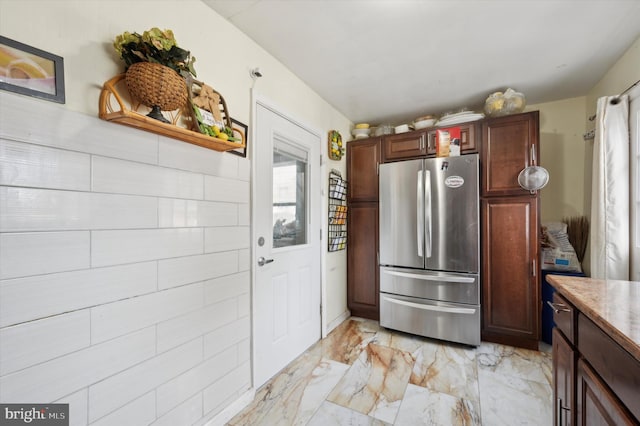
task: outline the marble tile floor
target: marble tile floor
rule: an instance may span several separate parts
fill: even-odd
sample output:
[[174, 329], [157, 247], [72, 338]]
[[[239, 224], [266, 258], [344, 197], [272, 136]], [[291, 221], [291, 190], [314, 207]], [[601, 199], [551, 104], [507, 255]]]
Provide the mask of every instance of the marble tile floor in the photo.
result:
[[382, 328], [374, 321], [352, 317], [344, 322], [323, 339], [315, 344], [259, 389], [252, 403], [230, 421], [229, 425], [311, 425], [315, 426], [354, 425], [546, 425], [552, 424], [552, 378], [551, 355], [547, 348], [541, 352], [484, 342], [477, 348], [424, 338]]

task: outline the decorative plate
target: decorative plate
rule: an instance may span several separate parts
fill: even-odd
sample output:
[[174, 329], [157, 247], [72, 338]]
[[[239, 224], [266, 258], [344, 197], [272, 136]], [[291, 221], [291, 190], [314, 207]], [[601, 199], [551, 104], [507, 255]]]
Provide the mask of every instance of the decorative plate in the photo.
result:
[[345, 152], [345, 149], [343, 145], [342, 138], [341, 134], [336, 130], [330, 130], [328, 137], [328, 151], [330, 160], [335, 160], [340, 161]]

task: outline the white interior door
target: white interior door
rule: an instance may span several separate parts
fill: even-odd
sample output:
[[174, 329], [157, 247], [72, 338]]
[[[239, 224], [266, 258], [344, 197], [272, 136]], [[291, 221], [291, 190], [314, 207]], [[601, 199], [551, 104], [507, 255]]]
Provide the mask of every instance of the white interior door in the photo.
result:
[[254, 387], [260, 386], [320, 338], [321, 330], [320, 303], [321, 292], [320, 251], [320, 224], [319, 137], [259, 103], [256, 107], [255, 124], [256, 134], [254, 171], [254, 239], [253, 244], [255, 280], [253, 309], [254, 313], [255, 358], [254, 363]]

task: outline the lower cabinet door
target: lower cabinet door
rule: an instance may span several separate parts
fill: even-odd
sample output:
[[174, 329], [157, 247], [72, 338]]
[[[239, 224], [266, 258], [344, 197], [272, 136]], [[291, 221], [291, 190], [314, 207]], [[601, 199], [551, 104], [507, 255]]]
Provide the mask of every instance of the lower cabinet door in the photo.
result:
[[481, 209], [482, 285], [482, 340], [537, 350], [540, 333], [540, 297], [538, 251], [538, 205], [536, 197], [505, 197], [481, 200]]
[[352, 315], [377, 320], [379, 319], [379, 269], [377, 261], [378, 221], [378, 203], [350, 203], [349, 208], [347, 230], [348, 234], [347, 241], [347, 303]]
[[553, 381], [554, 411], [554, 425], [559, 426], [567, 426], [575, 424], [575, 405], [574, 394], [575, 362], [577, 353], [559, 330], [560, 329], [554, 328], [552, 334], [553, 366]]
[[637, 425], [639, 424], [606, 385], [583, 359], [579, 359], [577, 369], [577, 424], [582, 426], [593, 425], [608, 425], [612, 426], [631, 425]]

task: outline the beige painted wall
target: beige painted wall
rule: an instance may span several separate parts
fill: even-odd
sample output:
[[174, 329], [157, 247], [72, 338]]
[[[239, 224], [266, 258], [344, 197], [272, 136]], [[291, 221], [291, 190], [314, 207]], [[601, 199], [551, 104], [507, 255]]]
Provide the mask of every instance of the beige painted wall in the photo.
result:
[[584, 160], [586, 147], [583, 138], [583, 134], [585, 130], [585, 97], [578, 97], [553, 102], [530, 105], [526, 110], [540, 110], [540, 165], [544, 167], [549, 171], [550, 177], [549, 183], [541, 192], [541, 222], [558, 221], [564, 217], [580, 215], [584, 214], [585, 171]]
[[[612, 66], [602, 78], [587, 94], [587, 111], [589, 115], [595, 115], [597, 99], [602, 96], [612, 96], [620, 93], [629, 87], [640, 79], [640, 38], [638, 38], [629, 48], [619, 60]], [[593, 127], [592, 123], [589, 128]]]
[[[199, 0], [141, 0], [129, 1], [67, 0], [0, 0], [0, 25], [2, 35], [63, 57], [65, 66], [66, 108], [94, 116], [98, 115], [98, 98], [103, 82], [124, 70], [122, 61], [116, 56], [111, 44], [115, 36], [125, 31], [143, 31], [154, 26], [172, 29], [180, 46], [189, 49], [197, 59], [195, 66], [199, 78], [211, 85], [222, 93], [232, 116], [245, 123], [251, 123], [251, 89], [300, 122], [321, 135], [321, 151], [326, 159], [327, 131], [334, 128], [347, 136], [352, 123], [320, 97], [272, 56]], [[327, 255], [326, 244], [323, 240], [323, 277], [327, 282], [325, 321], [330, 323], [346, 311], [346, 255], [344, 251]], [[330, 168], [344, 169], [344, 159], [342, 162], [326, 161], [323, 172], [325, 189]], [[259, 66], [264, 76], [254, 83], [248, 71]], [[323, 221], [326, 237], [326, 209], [327, 201], [325, 196], [323, 210]]]

